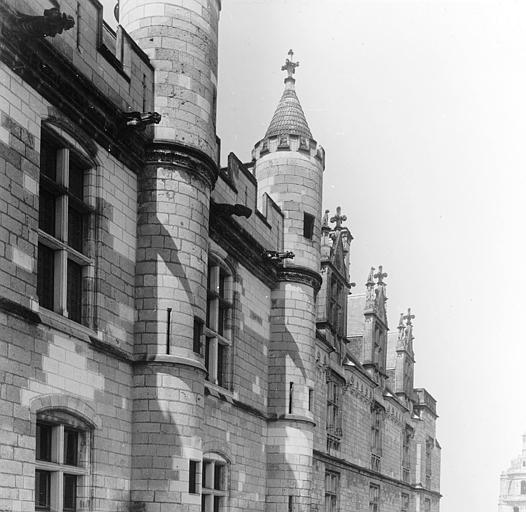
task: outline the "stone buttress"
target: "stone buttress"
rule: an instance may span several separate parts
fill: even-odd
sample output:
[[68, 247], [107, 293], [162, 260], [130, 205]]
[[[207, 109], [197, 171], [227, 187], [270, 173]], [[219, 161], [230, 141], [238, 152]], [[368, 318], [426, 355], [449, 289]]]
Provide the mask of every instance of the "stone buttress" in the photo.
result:
[[284, 215], [283, 250], [295, 252], [295, 259], [286, 259], [278, 270], [278, 284], [272, 293], [269, 368], [268, 410], [271, 418], [268, 426], [267, 445], [267, 480], [266, 511], [309, 511], [312, 472], [313, 428], [312, 398], [315, 379], [314, 347], [315, 327], [315, 297], [321, 283], [320, 271], [320, 228], [324, 151], [313, 138], [295, 91], [293, 74], [298, 64], [288, 59], [282, 69], [288, 71], [283, 94], [264, 138], [257, 143], [253, 152], [255, 163], [254, 171], [258, 184], [258, 196], [261, 200], [266, 192], [281, 209]]
[[215, 129], [218, 23], [221, 0], [195, 0], [185, 3], [174, 0], [120, 0], [120, 20], [125, 29], [150, 58], [155, 70], [154, 105], [144, 107], [161, 113], [161, 122], [153, 128], [153, 141], [147, 149], [144, 169], [139, 177], [137, 237], [135, 359], [134, 388], [132, 501], [145, 504], [147, 512], [173, 510], [182, 505], [186, 511], [200, 511], [200, 494], [189, 492], [190, 470], [190, 460], [201, 461], [205, 369], [200, 352], [201, 327], [206, 317], [209, 207], [210, 194], [218, 175], [218, 146]]

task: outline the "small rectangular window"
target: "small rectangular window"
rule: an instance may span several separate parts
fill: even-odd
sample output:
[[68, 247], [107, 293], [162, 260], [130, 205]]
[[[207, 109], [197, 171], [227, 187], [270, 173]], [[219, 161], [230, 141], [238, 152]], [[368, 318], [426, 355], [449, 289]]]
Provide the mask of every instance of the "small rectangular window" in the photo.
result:
[[313, 236], [314, 228], [314, 219], [315, 219], [313, 215], [306, 213], [304, 213], [304, 229], [303, 236], [308, 239], [312, 240]]
[[293, 408], [294, 383], [290, 381], [289, 386], [289, 405], [288, 410], [289, 414], [292, 414]]
[[198, 466], [199, 462], [198, 461], [190, 460], [189, 463], [189, 491], [187, 491], [191, 494], [198, 494], [197, 481]]
[[201, 340], [203, 332], [203, 322], [199, 318], [195, 317], [194, 318], [193, 341], [193, 352], [197, 354], [201, 354]]
[[312, 388], [309, 388], [308, 393], [308, 411], [311, 411], [312, 413], [313, 407], [313, 396], [314, 392]]

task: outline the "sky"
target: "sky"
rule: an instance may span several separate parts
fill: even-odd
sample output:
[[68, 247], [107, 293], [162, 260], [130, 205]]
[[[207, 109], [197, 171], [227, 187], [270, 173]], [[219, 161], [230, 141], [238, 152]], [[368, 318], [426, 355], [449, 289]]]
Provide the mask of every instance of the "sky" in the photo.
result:
[[282, 92], [284, 74], [280, 69], [291, 47], [300, 65], [296, 72], [296, 89], [314, 137], [326, 150], [323, 206], [333, 211], [340, 205], [354, 238], [351, 249], [351, 281], [357, 282], [356, 293], [363, 291], [369, 268], [382, 265], [387, 274], [388, 309], [391, 328], [395, 330], [400, 313], [411, 307], [415, 317], [416, 387], [425, 387], [438, 401], [438, 439], [442, 447], [441, 512], [497, 512], [500, 473], [521, 450], [521, 434], [526, 431], [526, 405], [523, 398], [526, 351], [521, 324], [525, 303], [526, 273], [521, 272], [526, 258], [525, 230], [526, 204], [526, 1], [362, 0], [223, 0], [220, 28], [217, 132], [222, 140], [223, 165], [230, 150], [244, 161], [250, 161], [253, 145], [263, 137]]

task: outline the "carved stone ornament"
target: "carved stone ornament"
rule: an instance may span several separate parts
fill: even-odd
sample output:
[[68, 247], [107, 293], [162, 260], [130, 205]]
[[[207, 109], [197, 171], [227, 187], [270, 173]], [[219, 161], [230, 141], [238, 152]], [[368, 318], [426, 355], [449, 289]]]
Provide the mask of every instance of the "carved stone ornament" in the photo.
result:
[[228, 216], [242, 216], [248, 218], [252, 215], [252, 210], [244, 205], [240, 204], [214, 203], [213, 205], [212, 212], [219, 215]]
[[319, 291], [322, 281], [321, 275], [318, 273], [305, 267], [284, 267], [278, 269], [278, 280], [280, 281], [293, 282], [307, 285], [313, 288], [315, 293]]
[[161, 115], [156, 112], [137, 112], [126, 112], [122, 114], [123, 121], [126, 127], [129, 128], [140, 131], [144, 130], [147, 125], [154, 124], [158, 124], [161, 119]]
[[292, 259], [296, 256], [295, 255], [292, 251], [286, 251], [282, 252], [269, 250], [264, 252], [264, 257], [270, 261], [279, 262], [285, 259]]
[[22, 35], [39, 38], [44, 37], [54, 37], [58, 34], [60, 34], [65, 30], [69, 30], [75, 25], [75, 21], [73, 17], [60, 12], [60, 7], [54, 2], [56, 6], [52, 8], [44, 10], [43, 16], [28, 15], [20, 13], [16, 16], [15, 22], [16, 30]]

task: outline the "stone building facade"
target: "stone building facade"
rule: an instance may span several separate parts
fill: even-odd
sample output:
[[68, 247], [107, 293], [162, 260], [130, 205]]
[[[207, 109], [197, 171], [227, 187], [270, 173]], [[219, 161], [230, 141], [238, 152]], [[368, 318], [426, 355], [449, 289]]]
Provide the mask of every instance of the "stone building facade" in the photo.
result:
[[522, 452], [518, 457], [512, 460], [509, 468], [501, 473], [500, 480], [500, 490], [498, 512], [522, 512], [526, 511], [526, 433], [522, 437]]
[[309, 128], [295, 91], [293, 54], [287, 59], [284, 91], [266, 134], [255, 146], [251, 163], [243, 163], [232, 153], [223, 169], [219, 164], [219, 142], [215, 128], [219, 0], [120, 0], [117, 32], [104, 23], [98, 0], [62, 0], [60, 8], [42, 0], [0, 0], [0, 509], [19, 511], [238, 511], [299, 512], [348, 510], [394, 512], [439, 511], [440, 448], [435, 435], [436, 405], [428, 391], [413, 388], [412, 313], [403, 316], [396, 334], [390, 338], [385, 309], [385, 273], [371, 271], [364, 295], [348, 295], [351, 234], [339, 209], [334, 216], [322, 215], [322, 190], [325, 155]]

